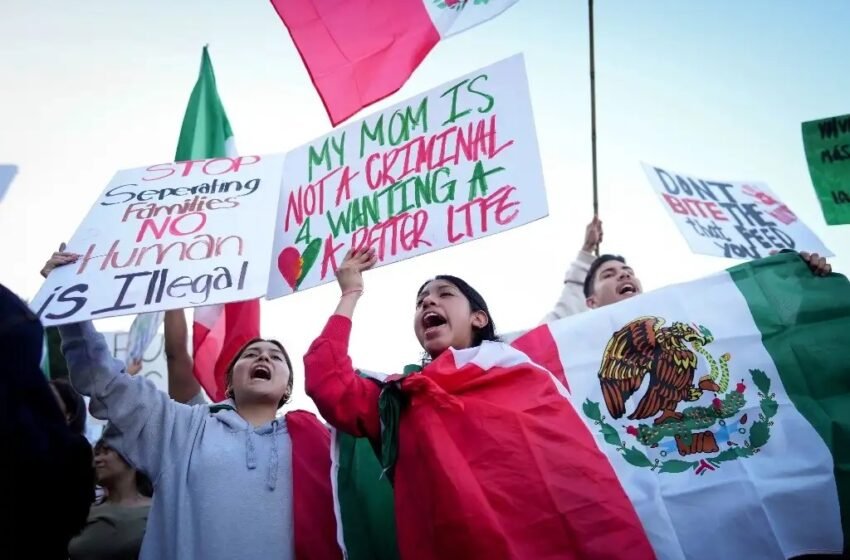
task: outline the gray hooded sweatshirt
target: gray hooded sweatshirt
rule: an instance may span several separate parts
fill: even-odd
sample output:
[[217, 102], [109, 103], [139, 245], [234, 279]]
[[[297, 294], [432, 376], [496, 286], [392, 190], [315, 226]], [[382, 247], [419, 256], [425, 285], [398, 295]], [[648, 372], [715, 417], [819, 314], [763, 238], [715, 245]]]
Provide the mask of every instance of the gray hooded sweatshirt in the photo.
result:
[[190, 406], [175, 402], [146, 379], [125, 374], [122, 363], [111, 356], [104, 338], [89, 321], [60, 327], [62, 346], [72, 383], [79, 392], [91, 397], [90, 411], [94, 417], [111, 422], [110, 445], [151, 478], [155, 491], [140, 556], [142, 560], [165, 559], [246, 560], [257, 559], [294, 560], [291, 454], [291, 442], [283, 417], [255, 429], [236, 413], [232, 401], [214, 406], [204, 405]]

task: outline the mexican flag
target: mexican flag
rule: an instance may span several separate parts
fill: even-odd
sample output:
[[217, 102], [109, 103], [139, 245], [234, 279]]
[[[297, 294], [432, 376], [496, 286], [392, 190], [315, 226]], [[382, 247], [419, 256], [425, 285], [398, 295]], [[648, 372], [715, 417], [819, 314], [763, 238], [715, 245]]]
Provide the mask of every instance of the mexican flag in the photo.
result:
[[[215, 402], [224, 401], [226, 370], [235, 353], [248, 341], [260, 335], [260, 310], [259, 299], [196, 308], [194, 312], [193, 333], [193, 373], [210, 398]], [[217, 91], [215, 77], [206, 45], [203, 50], [200, 72], [189, 101], [184, 118], [174, 161], [200, 160], [219, 157], [233, 156], [237, 154], [230, 125]]]
[[333, 125], [337, 125], [363, 108], [392, 94], [401, 87], [430, 51], [440, 40], [473, 27], [496, 16], [518, 0], [352, 0], [338, 1], [316, 0], [270, 0], [289, 32], [327, 111]]
[[[850, 285], [844, 276], [815, 277], [797, 255], [788, 253], [737, 266], [707, 278], [648, 293], [621, 303], [536, 328], [502, 347], [504, 356], [520, 351], [528, 364], [547, 364], [539, 374], [562, 387], [578, 421], [558, 428], [576, 437], [590, 433], [607, 466], [612, 468], [656, 556], [663, 559], [786, 558], [807, 554], [839, 554], [846, 550], [844, 535], [850, 528]], [[335, 431], [332, 449], [339, 540], [352, 559], [396, 559], [406, 537], [397, 528], [399, 497], [382, 473], [381, 461], [368, 441]], [[537, 420], [540, 411], [532, 411], [522, 430], [469, 439], [446, 430], [439, 416], [417, 438], [428, 442], [428, 431], [443, 431], [446, 455], [462, 449], [465, 456], [481, 459], [515, 452], [522, 471], [499, 475], [527, 477], [530, 494], [539, 476], [552, 481], [557, 473], [546, 473], [546, 454], [536, 455], [529, 470], [526, 447], [535, 430], [553, 429]], [[519, 523], [539, 514], [540, 506], [522, 495], [490, 495], [478, 518], [514, 512]], [[579, 539], [609, 538], [608, 558], [642, 558], [640, 551], [618, 548], [608, 526], [594, 522]], [[525, 377], [503, 387], [500, 395], [509, 401], [527, 389], [529, 379]], [[584, 487], [602, 466], [590, 464], [584, 471], [571, 474], [574, 487]], [[485, 493], [503, 482], [449, 478]], [[422, 505], [434, 519], [454, 512], [435, 509], [440, 499], [428, 497]], [[572, 513], [590, 521], [600, 513], [589, 507]], [[504, 421], [494, 416], [479, 419], [482, 426], [494, 428]], [[472, 531], [458, 538], [473, 541], [481, 536]], [[410, 417], [402, 415], [399, 440]], [[583, 557], [573, 551], [564, 551], [564, 558]], [[503, 377], [495, 376], [491, 383], [506, 383]]]

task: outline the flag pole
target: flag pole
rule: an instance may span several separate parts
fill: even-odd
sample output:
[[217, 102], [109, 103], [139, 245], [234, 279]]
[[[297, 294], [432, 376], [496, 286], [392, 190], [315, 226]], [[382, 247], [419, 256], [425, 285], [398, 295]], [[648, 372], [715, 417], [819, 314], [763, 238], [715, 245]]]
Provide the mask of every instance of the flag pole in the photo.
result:
[[[598, 190], [597, 181], [597, 152], [596, 129], [595, 77], [594, 34], [593, 0], [588, 0], [589, 13], [589, 50], [590, 72], [590, 90], [591, 112], [591, 137], [592, 159], [592, 178], [593, 200], [593, 212], [594, 218], [598, 218], [599, 210]], [[599, 245], [597, 244], [595, 252], [597, 257], [599, 254]]]

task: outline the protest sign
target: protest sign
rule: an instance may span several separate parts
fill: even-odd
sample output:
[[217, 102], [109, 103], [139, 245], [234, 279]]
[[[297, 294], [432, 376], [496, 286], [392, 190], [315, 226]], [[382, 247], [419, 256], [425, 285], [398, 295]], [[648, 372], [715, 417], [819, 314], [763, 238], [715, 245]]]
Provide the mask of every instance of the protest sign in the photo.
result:
[[521, 55], [516, 55], [346, 126], [287, 154], [284, 169], [284, 187], [280, 198], [267, 297], [278, 297], [331, 281], [349, 248], [375, 248], [379, 266], [510, 229], [544, 217], [548, 212], [524, 64]]
[[700, 178], [664, 169], [643, 163], [643, 167], [652, 186], [658, 194], [661, 201], [695, 253], [732, 258], [760, 258], [785, 249], [815, 252], [827, 257], [833, 255], [806, 225], [761, 182], [721, 181]]
[[802, 134], [810, 175], [820, 203], [826, 223], [831, 225], [850, 224], [850, 114], [802, 123]]
[[68, 244], [67, 250], [82, 255], [76, 263], [58, 268], [52, 272], [32, 302], [32, 307], [47, 326], [84, 320], [252, 299], [263, 295], [268, 281], [268, 263], [272, 245], [275, 212], [280, 191], [283, 155], [230, 157], [162, 164], [118, 172], [94, 205]]

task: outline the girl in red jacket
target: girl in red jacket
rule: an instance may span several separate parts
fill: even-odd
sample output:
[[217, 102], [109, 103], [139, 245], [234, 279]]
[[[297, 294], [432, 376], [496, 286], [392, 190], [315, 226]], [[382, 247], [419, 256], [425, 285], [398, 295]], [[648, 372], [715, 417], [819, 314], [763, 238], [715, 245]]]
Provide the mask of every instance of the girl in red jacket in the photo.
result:
[[458, 278], [442, 275], [425, 283], [415, 296], [414, 332], [431, 361], [416, 374], [388, 376], [381, 384], [356, 374], [347, 353], [354, 309], [363, 293], [362, 272], [376, 264], [373, 250], [349, 251], [336, 274], [342, 293], [336, 311], [305, 356], [306, 389], [321, 413], [336, 429], [372, 440], [386, 472], [392, 476], [399, 552], [402, 559], [446, 560], [653, 558], [653, 553], [638, 518], [605, 456], [599, 451], [593, 437], [564, 396], [565, 389], [550, 369], [538, 365], [557, 357], [557, 348], [544, 342], [549, 327], [539, 327], [510, 345], [498, 341], [485, 300], [474, 289]]

